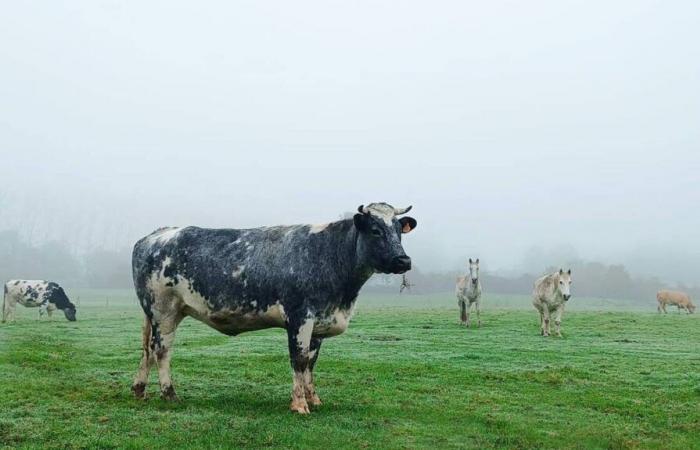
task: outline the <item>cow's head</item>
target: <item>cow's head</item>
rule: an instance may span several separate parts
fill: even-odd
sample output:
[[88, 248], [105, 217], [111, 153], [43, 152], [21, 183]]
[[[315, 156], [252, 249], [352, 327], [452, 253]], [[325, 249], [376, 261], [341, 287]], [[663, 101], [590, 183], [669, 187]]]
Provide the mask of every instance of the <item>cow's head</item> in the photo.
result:
[[70, 306], [64, 307], [63, 310], [65, 316], [67, 320], [72, 321], [76, 321], [76, 310], [75, 306], [71, 303], [70, 302]]
[[688, 312], [690, 313], [694, 313], [696, 309], [695, 305], [691, 303], [688, 306]]
[[49, 296], [49, 301], [55, 305], [59, 309], [63, 311], [67, 320], [72, 321], [76, 321], [76, 307], [69, 299], [62, 287], [60, 287], [57, 283], [49, 282], [47, 288], [47, 292]]
[[472, 284], [476, 285], [478, 283], [479, 275], [479, 259], [478, 257], [475, 261], [470, 258], [469, 259], [469, 267], [470, 277]]
[[358, 257], [361, 263], [372, 267], [375, 271], [383, 273], [393, 273], [397, 274], [404, 273], [411, 269], [411, 259], [406, 254], [401, 244], [401, 235], [411, 231], [417, 227], [417, 221], [410, 217], [397, 218], [397, 216], [407, 213], [412, 207], [396, 208], [385, 203], [373, 203], [366, 206], [361, 205], [358, 209], [358, 213], [354, 215], [354, 225], [359, 232], [358, 241]]
[[571, 269], [565, 272], [561, 268], [558, 274], [559, 276], [558, 289], [562, 296], [564, 301], [568, 301], [571, 297], [571, 283], [572, 285]]

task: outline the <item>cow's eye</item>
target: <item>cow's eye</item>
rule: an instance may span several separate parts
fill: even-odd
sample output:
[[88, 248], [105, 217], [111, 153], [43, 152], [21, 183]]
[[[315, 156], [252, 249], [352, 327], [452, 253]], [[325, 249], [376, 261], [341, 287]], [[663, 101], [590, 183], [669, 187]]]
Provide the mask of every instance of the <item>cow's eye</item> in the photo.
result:
[[380, 229], [376, 228], [372, 228], [371, 230], [371, 234], [376, 237], [377, 237], [381, 236], [381, 232]]

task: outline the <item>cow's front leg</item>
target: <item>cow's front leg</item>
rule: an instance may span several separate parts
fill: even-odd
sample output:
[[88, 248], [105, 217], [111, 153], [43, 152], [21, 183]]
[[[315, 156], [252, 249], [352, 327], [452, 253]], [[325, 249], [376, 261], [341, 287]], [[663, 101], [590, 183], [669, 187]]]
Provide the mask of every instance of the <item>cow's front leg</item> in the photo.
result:
[[310, 380], [310, 368], [311, 358], [310, 351], [314, 321], [308, 314], [297, 320], [292, 319], [288, 322], [287, 326], [290, 361], [293, 373], [293, 381], [292, 398], [290, 406], [290, 410], [302, 414], [308, 414], [310, 413], [306, 397], [306, 390], [307, 380]]
[[317, 406], [321, 405], [321, 401], [315, 390], [313, 373], [315, 365], [319, 355], [322, 339], [317, 337], [312, 337], [309, 350], [309, 367], [306, 372], [305, 387], [305, 395], [308, 405]]
[[40, 321], [43, 317], [43, 316], [47, 314], [48, 310], [48, 304], [46, 303], [39, 306], [39, 319]]

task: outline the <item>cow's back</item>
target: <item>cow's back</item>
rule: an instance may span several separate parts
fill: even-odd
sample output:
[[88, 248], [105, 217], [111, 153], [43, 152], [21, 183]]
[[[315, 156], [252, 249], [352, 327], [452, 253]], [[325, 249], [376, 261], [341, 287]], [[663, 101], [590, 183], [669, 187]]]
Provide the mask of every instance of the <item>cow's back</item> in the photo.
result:
[[279, 226], [250, 229], [209, 229], [194, 227], [160, 229], [137, 242], [134, 248], [132, 258], [134, 282], [142, 306], [158, 289], [164, 295], [174, 294], [180, 298], [191, 297], [209, 313], [221, 311], [263, 312], [280, 303], [286, 308], [293, 308], [303, 303], [308, 303], [319, 309], [327, 309], [353, 301], [358, 292], [343, 288], [355, 257], [340, 254], [343, 242], [353, 224], [349, 221], [333, 222], [319, 231], [308, 225]]

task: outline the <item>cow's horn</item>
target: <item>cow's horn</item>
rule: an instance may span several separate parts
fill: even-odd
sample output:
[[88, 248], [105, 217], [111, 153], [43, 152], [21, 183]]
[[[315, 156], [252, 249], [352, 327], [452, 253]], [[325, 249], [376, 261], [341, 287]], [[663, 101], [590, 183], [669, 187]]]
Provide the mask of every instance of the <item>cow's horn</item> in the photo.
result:
[[404, 214], [408, 212], [412, 209], [412, 205], [405, 208], [394, 208], [395, 215], [400, 215]]

